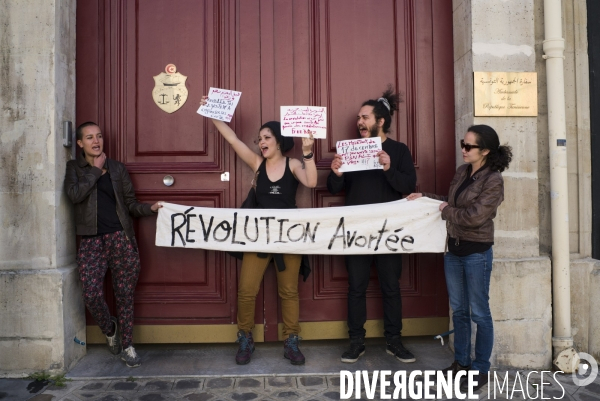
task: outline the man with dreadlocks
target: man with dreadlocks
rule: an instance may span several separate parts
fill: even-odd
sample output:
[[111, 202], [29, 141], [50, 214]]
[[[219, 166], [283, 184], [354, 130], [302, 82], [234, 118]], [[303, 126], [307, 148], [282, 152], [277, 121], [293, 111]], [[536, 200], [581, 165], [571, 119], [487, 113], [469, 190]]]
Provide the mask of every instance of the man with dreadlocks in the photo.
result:
[[[345, 189], [345, 206], [372, 204], [395, 201], [413, 192], [416, 184], [416, 174], [410, 152], [407, 146], [386, 136], [389, 132], [393, 113], [398, 110], [399, 97], [390, 86], [379, 99], [365, 101], [358, 112], [357, 123], [358, 134], [360, 138], [381, 137], [382, 149], [378, 154], [379, 162], [384, 169], [367, 170], [343, 173], [339, 171], [342, 164], [341, 156], [336, 154], [331, 164], [331, 171], [327, 183], [328, 189], [333, 195]], [[402, 308], [399, 282], [402, 266], [402, 254], [379, 254], [377, 255], [346, 255], [345, 260], [349, 280], [348, 303], [348, 323], [350, 342], [350, 347], [341, 357], [341, 362], [354, 363], [365, 353], [364, 341], [366, 332], [364, 326], [366, 319], [366, 292], [369, 281], [371, 264], [375, 264], [383, 297], [384, 327], [388, 353], [395, 356], [399, 360], [407, 363], [416, 361], [414, 355], [404, 347], [401, 341], [402, 317]]]

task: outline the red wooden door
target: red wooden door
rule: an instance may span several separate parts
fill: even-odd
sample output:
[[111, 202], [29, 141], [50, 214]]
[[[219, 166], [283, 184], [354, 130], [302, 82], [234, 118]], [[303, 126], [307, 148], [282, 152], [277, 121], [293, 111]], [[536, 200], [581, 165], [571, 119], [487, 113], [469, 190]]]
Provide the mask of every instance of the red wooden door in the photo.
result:
[[[251, 146], [261, 122], [279, 118], [279, 105], [327, 105], [330, 131], [327, 138], [315, 146], [320, 180], [316, 190], [299, 189], [299, 207], [326, 207], [344, 204], [342, 196], [330, 196], [325, 185], [336, 140], [353, 138], [356, 113], [364, 100], [378, 97], [389, 82], [405, 95], [399, 115], [394, 117], [392, 137], [409, 145], [417, 169], [419, 190], [444, 193], [454, 171], [454, 143], [451, 2], [424, 0], [250, 0], [106, 1], [96, 0], [78, 4], [77, 61], [77, 121], [98, 120], [108, 138], [108, 155], [127, 164], [141, 201], [152, 202], [161, 199], [169, 202], [214, 207], [232, 207], [240, 204], [248, 190], [252, 174], [214, 130], [212, 123], [196, 114], [200, 97], [211, 86], [235, 89], [243, 93], [232, 123], [239, 136]], [[152, 325], [218, 326], [235, 324], [238, 263], [221, 252], [154, 247], [154, 219], [139, 219], [136, 230], [142, 258], [142, 273], [136, 292], [136, 325], [157, 328]], [[300, 283], [303, 336], [309, 338], [344, 336], [343, 331], [323, 329], [328, 322], [345, 322], [347, 281], [342, 257], [312, 256], [313, 273], [306, 283]], [[406, 255], [401, 283], [405, 318], [446, 318], [448, 307], [440, 255]], [[169, 115], [158, 108], [151, 98], [153, 79], [170, 62], [187, 78], [188, 102], [179, 110]], [[276, 340], [280, 320], [274, 270], [269, 268], [257, 304], [256, 320], [267, 340]], [[376, 322], [382, 318], [381, 300], [375, 273], [368, 291], [368, 320]], [[227, 338], [204, 337], [199, 334], [189, 337], [189, 341], [231, 341]], [[167, 173], [175, 178], [175, 184], [168, 188], [161, 182]], [[223, 172], [230, 172], [230, 181], [220, 181]], [[149, 334], [143, 340], [164, 341]], [[299, 141], [292, 154], [300, 156]], [[413, 333], [425, 334], [426, 328]]]
[[[380, 96], [389, 83], [405, 95], [399, 114], [394, 117], [392, 137], [407, 144], [411, 150], [418, 175], [418, 190], [445, 193], [454, 171], [454, 123], [452, 37], [452, 3], [427, 0], [386, 1], [352, 0], [295, 1], [245, 1], [240, 3], [240, 31], [245, 32], [260, 26], [262, 120], [277, 118], [279, 105], [306, 104], [328, 106], [328, 139], [317, 143], [317, 164], [320, 170], [318, 187], [312, 191], [304, 189], [299, 193], [299, 207], [326, 207], [343, 205], [343, 196], [333, 196], [326, 190], [326, 180], [337, 140], [353, 138], [356, 133], [355, 116], [363, 101]], [[301, 283], [301, 321], [306, 329], [302, 335], [306, 338], [338, 337], [345, 332], [347, 276], [342, 257], [314, 256], [312, 260], [313, 273], [306, 283]], [[404, 318], [430, 318], [420, 328], [405, 324], [405, 333], [428, 334], [445, 328], [448, 307], [441, 255], [405, 255], [401, 282]], [[368, 292], [368, 319], [375, 322], [382, 320], [381, 294], [374, 269]], [[265, 307], [266, 339], [276, 339], [278, 335], [268, 328], [281, 321], [281, 315]], [[274, 273], [265, 277], [265, 295], [274, 304], [277, 300]], [[240, 46], [241, 58], [255, 50]], [[342, 324], [312, 325], [308, 322], [337, 322]]]

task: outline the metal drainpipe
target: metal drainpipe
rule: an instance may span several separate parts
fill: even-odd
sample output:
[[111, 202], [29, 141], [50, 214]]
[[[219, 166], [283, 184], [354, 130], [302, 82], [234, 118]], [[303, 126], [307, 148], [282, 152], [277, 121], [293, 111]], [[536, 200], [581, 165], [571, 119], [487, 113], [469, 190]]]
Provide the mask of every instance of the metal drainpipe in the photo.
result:
[[569, 373], [573, 371], [573, 359], [577, 357], [573, 347], [573, 339], [571, 331], [570, 278], [568, 207], [568, 189], [564, 77], [563, 61], [565, 44], [562, 35], [562, 8], [561, 0], [544, 0], [544, 17], [545, 39], [543, 43], [544, 58], [546, 62], [549, 141], [551, 196], [552, 261], [553, 309], [553, 335], [552, 339], [554, 363], [559, 369]]

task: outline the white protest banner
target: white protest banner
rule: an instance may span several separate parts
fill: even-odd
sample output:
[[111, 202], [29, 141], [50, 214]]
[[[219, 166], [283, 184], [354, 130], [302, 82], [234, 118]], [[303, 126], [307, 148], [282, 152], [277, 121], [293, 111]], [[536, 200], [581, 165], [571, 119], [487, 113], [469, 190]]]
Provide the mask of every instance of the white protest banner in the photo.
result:
[[338, 141], [336, 144], [336, 148], [337, 154], [341, 155], [343, 164], [339, 171], [344, 172], [375, 169], [383, 169], [383, 166], [379, 162], [379, 158], [377, 157], [377, 153], [382, 150], [381, 139], [380, 137], [370, 137], [368, 138], [364, 138], [349, 140]]
[[446, 240], [446, 227], [439, 211], [440, 201], [423, 197], [413, 201], [401, 200], [387, 203], [342, 207], [299, 209], [247, 209], [205, 208], [163, 203], [163, 207], [158, 210], [155, 246], [197, 248], [222, 251], [275, 253], [349, 255], [357, 254], [424, 253], [444, 253]]
[[280, 111], [282, 134], [284, 136], [305, 137], [309, 137], [308, 131], [312, 132], [314, 138], [322, 139], [326, 138], [327, 122], [327, 112], [326, 107], [314, 106], [281, 106]]
[[197, 113], [206, 117], [227, 122], [230, 122], [233, 116], [234, 111], [238, 103], [242, 92], [230, 90], [210, 87], [208, 94], [207, 104], [199, 107]]

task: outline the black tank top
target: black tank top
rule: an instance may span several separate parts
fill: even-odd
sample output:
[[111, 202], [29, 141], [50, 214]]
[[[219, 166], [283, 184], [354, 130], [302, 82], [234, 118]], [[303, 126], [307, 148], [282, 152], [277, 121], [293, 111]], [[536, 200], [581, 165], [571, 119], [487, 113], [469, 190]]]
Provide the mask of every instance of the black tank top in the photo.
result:
[[286, 157], [286, 165], [284, 175], [277, 182], [272, 182], [267, 175], [266, 166], [266, 158], [261, 164], [258, 169], [259, 173], [257, 178], [256, 195], [259, 208], [266, 209], [281, 209], [296, 208], [296, 193], [298, 185], [298, 181], [294, 176], [289, 167], [289, 157]]

